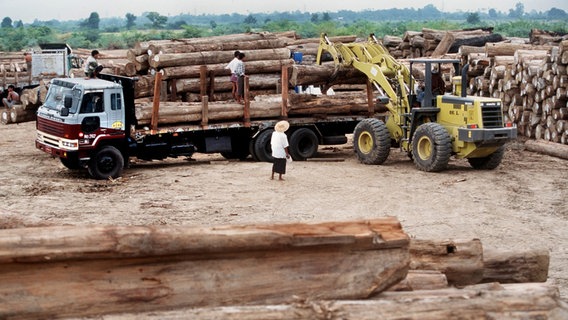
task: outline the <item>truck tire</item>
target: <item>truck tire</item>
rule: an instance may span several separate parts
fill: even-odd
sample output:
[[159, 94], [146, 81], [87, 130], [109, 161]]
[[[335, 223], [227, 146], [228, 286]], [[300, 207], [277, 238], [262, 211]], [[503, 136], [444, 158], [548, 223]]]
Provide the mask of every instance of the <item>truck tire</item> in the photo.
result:
[[255, 140], [254, 145], [254, 153], [259, 161], [266, 162], [273, 162], [272, 152], [271, 147], [271, 137], [274, 130], [272, 129], [266, 129], [258, 134]]
[[450, 159], [452, 150], [451, 139], [449, 134], [443, 126], [437, 123], [431, 122], [420, 125], [414, 133], [412, 144], [412, 156], [416, 167], [420, 170], [428, 172], [437, 172], [446, 169]]
[[317, 154], [319, 144], [317, 135], [310, 129], [306, 128], [299, 128], [292, 133], [290, 138], [289, 149], [290, 154], [293, 160], [300, 161], [313, 157]]
[[346, 144], [348, 140], [346, 136], [344, 135], [340, 135], [336, 136], [326, 136], [322, 137], [322, 144], [325, 145], [341, 145]]
[[381, 164], [385, 162], [390, 153], [391, 141], [387, 127], [382, 121], [373, 118], [369, 118], [363, 120], [356, 125], [354, 132], [353, 143], [356, 154], [359, 161], [365, 164]]
[[249, 147], [249, 141], [247, 140], [245, 141], [241, 139], [242, 140], [234, 140], [232, 144], [232, 151], [228, 152], [221, 152], [221, 154], [224, 158], [229, 159], [234, 159], [245, 160], [248, 156], [250, 154]]
[[495, 152], [488, 156], [480, 158], [468, 158], [468, 161], [474, 169], [483, 170], [492, 170], [498, 167], [502, 160], [505, 153], [505, 146], [500, 146]]
[[88, 167], [89, 174], [94, 178], [100, 180], [112, 178], [114, 179], [119, 177], [122, 172], [124, 164], [124, 158], [119, 150], [112, 146], [106, 146], [102, 148], [89, 160]]
[[76, 170], [81, 169], [81, 166], [77, 156], [70, 156], [67, 158], [60, 158], [61, 163], [68, 169], [72, 170]]
[[249, 147], [249, 153], [250, 153], [253, 160], [256, 161], [260, 161], [256, 155], [255, 150], [254, 152], [254, 148], [256, 141], [256, 139], [251, 139], [249, 143], [248, 149]]

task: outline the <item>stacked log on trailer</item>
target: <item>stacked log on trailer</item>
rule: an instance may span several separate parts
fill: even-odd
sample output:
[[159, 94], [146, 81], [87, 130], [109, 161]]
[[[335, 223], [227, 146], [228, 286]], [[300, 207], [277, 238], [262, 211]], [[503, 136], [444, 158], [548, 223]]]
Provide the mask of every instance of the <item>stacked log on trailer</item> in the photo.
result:
[[95, 317], [102, 319], [170, 318], [225, 319], [309, 319], [313, 318], [372, 319], [392, 317], [410, 319], [451, 318], [457, 314], [470, 318], [502, 317], [558, 319], [568, 316], [568, 307], [560, 298], [558, 288], [546, 282], [550, 255], [547, 250], [503, 251], [484, 250], [479, 239], [463, 240], [411, 240], [394, 216], [370, 220], [300, 224], [199, 227], [134, 226], [66, 226], [0, 230], [0, 318], [35, 318]]
[[27, 70], [27, 65], [24, 59], [23, 52], [0, 52], [0, 88], [6, 89], [9, 85], [13, 85], [19, 87], [31, 84], [32, 81], [31, 76], [31, 70]]
[[461, 57], [470, 64], [470, 72], [469, 94], [499, 98], [503, 101], [504, 110], [506, 118], [516, 124], [520, 135], [537, 140], [541, 139], [557, 143], [568, 144], [568, 75], [567, 71], [568, 63], [568, 39], [557, 43], [538, 44], [505, 42], [485, 44], [484, 53], [470, 53]]
[[[162, 75], [162, 79], [168, 83], [165, 87], [170, 95], [168, 100], [174, 101], [178, 100], [189, 101], [195, 100], [196, 95], [200, 100], [202, 95], [208, 95], [211, 101], [219, 97], [221, 101], [231, 99], [230, 71], [224, 67], [233, 59], [234, 50], [245, 52], [246, 71], [251, 77], [250, 89], [252, 95], [269, 93], [276, 93], [279, 85], [281, 67], [293, 64], [290, 50], [286, 48], [287, 42], [296, 38], [294, 31], [286, 33], [257, 33], [164, 41], [164, 40], [151, 41], [137, 44], [135, 48], [128, 50], [127, 58], [138, 74], [143, 75], [147, 73], [150, 81], [143, 80], [137, 87], [138, 91], [147, 93], [151, 96], [153, 86], [151, 77], [159, 71]], [[202, 79], [202, 68], [206, 68], [205, 79]], [[144, 97], [140, 93], [137, 98]], [[150, 88], [143, 87], [150, 84]]]

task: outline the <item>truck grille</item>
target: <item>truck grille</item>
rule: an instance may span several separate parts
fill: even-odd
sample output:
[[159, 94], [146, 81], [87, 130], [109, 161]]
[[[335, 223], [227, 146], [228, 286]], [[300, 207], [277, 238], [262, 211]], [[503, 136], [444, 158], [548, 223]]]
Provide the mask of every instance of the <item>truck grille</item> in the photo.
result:
[[503, 127], [503, 116], [501, 108], [501, 105], [497, 105], [491, 104], [493, 105], [482, 105], [482, 110], [483, 128], [499, 128]]
[[60, 122], [48, 120], [41, 117], [37, 117], [37, 129], [45, 133], [59, 137], [62, 137], [64, 134], [64, 124]]

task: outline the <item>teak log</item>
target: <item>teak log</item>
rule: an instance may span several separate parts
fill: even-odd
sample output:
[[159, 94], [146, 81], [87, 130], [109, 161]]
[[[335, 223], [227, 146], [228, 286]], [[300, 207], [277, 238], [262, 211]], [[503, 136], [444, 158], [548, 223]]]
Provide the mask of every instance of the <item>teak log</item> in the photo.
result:
[[409, 239], [395, 217], [366, 221], [271, 225], [212, 227], [115, 226], [66, 226], [0, 230], [0, 318], [51, 318], [72, 317], [124, 312], [139, 312], [187, 307], [257, 304], [291, 303], [299, 297], [306, 299], [359, 299], [384, 290], [406, 277], [409, 261], [408, 247]]
[[[232, 51], [209, 51], [207, 52], [181, 53], [163, 54], [154, 55], [149, 62], [150, 66], [154, 68], [159, 68], [175, 66], [200, 65], [227, 63], [235, 57]], [[246, 61], [269, 60], [280, 60], [290, 58], [290, 50], [286, 48], [281, 48], [277, 49], [269, 49], [251, 50], [246, 52]]]
[[[368, 109], [366, 95], [361, 92], [356, 93], [344, 93], [332, 96], [318, 96], [295, 94], [290, 94], [287, 106], [287, 114], [292, 116], [321, 114], [334, 115], [340, 114], [349, 115], [366, 113]], [[161, 102], [158, 120], [159, 125], [202, 121], [202, 111], [203, 105], [199, 103], [175, 102]], [[269, 96], [259, 96], [254, 100], [250, 100], [250, 119], [265, 119], [276, 118], [281, 115], [281, 95], [271, 95]], [[208, 118], [213, 121], [230, 120], [237, 120], [243, 118], [243, 105], [229, 102], [208, 102]], [[136, 106], [136, 118], [139, 125], [148, 125], [151, 118], [152, 112], [151, 102], [138, 102]], [[381, 112], [380, 106], [375, 106], [375, 112]]]
[[184, 53], [208, 51], [232, 51], [239, 50], [245, 52], [252, 50], [282, 48], [286, 46], [286, 39], [282, 38], [276, 38], [274, 39], [265, 39], [246, 41], [214, 42], [210, 41], [206, 43], [178, 43], [155, 45], [150, 45], [148, 48], [148, 54], [152, 55], [170, 53]]
[[334, 64], [325, 64], [321, 65], [293, 65], [291, 68], [291, 73], [289, 79], [290, 86], [308, 85], [321, 86], [319, 85], [330, 86], [336, 84], [365, 84], [368, 78], [365, 74], [354, 68], [336, 68]]
[[448, 286], [448, 282], [446, 276], [442, 273], [438, 271], [428, 270], [409, 270], [407, 275], [405, 279], [395, 285], [386, 291], [405, 291], [428, 290], [433, 290], [447, 288]]
[[384, 292], [375, 298], [367, 300], [322, 300], [298, 301], [293, 304], [238, 306], [211, 308], [196, 308], [155, 312], [137, 313], [100, 316], [100, 320], [121, 320], [140, 319], [153, 320], [164, 319], [175, 320], [190, 319], [261, 320], [274, 320], [285, 319], [290, 320], [321, 319], [374, 320], [405, 319], [409, 320], [442, 319], [568, 319], [568, 307], [560, 297], [558, 288], [549, 284], [529, 283], [527, 284], [487, 284], [468, 287], [461, 289], [452, 288], [439, 290], [429, 290], [405, 292]]
[[528, 140], [524, 143], [527, 150], [553, 156], [564, 159], [568, 159], [568, 145], [561, 144], [547, 141], [539, 140]]
[[442, 240], [438, 241], [432, 240], [421, 240], [413, 239], [410, 245], [411, 261], [410, 270], [434, 270], [439, 271], [445, 274], [449, 283], [460, 286], [475, 284], [479, 283], [483, 277], [483, 251], [481, 243], [479, 239], [467, 240]]
[[[285, 59], [281, 60], [270, 60], [248, 61], [246, 63], [246, 73], [248, 74], [275, 73], [280, 72], [283, 66], [290, 66], [294, 64], [293, 59]], [[195, 78], [199, 77], [199, 71], [201, 66], [197, 65], [193, 65], [189, 66], [168, 67], [161, 69], [163, 75], [162, 79], [164, 80], [178, 78]], [[217, 76], [223, 75], [230, 76], [230, 70], [226, 68], [227, 63], [223, 63], [219, 64], [211, 64], [207, 65], [207, 70]]]
[[548, 250], [533, 250], [521, 251], [491, 250], [485, 249], [483, 253], [484, 267], [482, 283], [492, 282], [507, 283], [542, 282], [547, 282], [550, 257]]

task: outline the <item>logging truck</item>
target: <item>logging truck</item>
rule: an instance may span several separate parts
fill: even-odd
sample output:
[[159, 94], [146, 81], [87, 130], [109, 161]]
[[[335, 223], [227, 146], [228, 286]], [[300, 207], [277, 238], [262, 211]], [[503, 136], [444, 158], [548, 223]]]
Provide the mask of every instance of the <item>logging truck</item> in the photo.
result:
[[[250, 155], [257, 161], [272, 161], [270, 140], [274, 125], [283, 118], [281, 112], [269, 113], [269, 108], [263, 104], [251, 122], [249, 102], [245, 95], [245, 106], [239, 105], [242, 117], [235, 121], [205, 122], [208, 117], [213, 118], [213, 107], [200, 106], [199, 115], [200, 123], [177, 123], [173, 126], [155, 128], [141, 125], [134, 98], [135, 78], [101, 74], [98, 79], [68, 78], [52, 79], [45, 103], [39, 107], [37, 114], [37, 134], [35, 143], [37, 148], [57, 158], [69, 169], [87, 168], [90, 175], [97, 179], [118, 178], [131, 157], [146, 160], [160, 160], [170, 157], [190, 157], [195, 153], [220, 153], [226, 158], [244, 159]], [[344, 144], [347, 140], [346, 134], [351, 133], [359, 122], [369, 116], [366, 108], [363, 113], [341, 112], [336, 115], [318, 115], [303, 111], [302, 115], [286, 117], [290, 123], [288, 133], [290, 155], [296, 160], [303, 160], [315, 156], [319, 145]], [[231, 110], [222, 110], [216, 113], [222, 114]], [[278, 109], [286, 110], [277, 103]]]
[[[324, 51], [331, 55], [337, 67], [354, 68], [367, 76], [370, 82], [375, 88], [388, 111], [385, 121], [374, 118], [365, 119], [356, 126], [353, 139], [357, 156], [364, 164], [381, 164], [385, 162], [392, 147], [399, 147], [408, 154], [419, 170], [433, 172], [444, 170], [447, 166], [451, 156], [467, 159], [471, 166], [476, 169], [495, 169], [501, 163], [505, 150], [505, 143], [517, 137], [517, 128], [510, 122], [504, 122], [502, 104], [499, 99], [466, 95], [467, 65], [460, 69], [460, 59], [409, 59], [409, 67], [394, 59], [372, 33], [365, 43], [332, 43], [326, 35], [322, 33], [316, 61], [320, 65]], [[454, 74], [462, 74], [452, 77], [453, 91], [446, 94], [446, 85], [443, 79], [439, 78], [441, 84], [437, 86], [433, 74], [441, 72], [444, 65], [450, 65]], [[417, 93], [412, 68], [423, 67], [424, 73], [421, 94]]]

